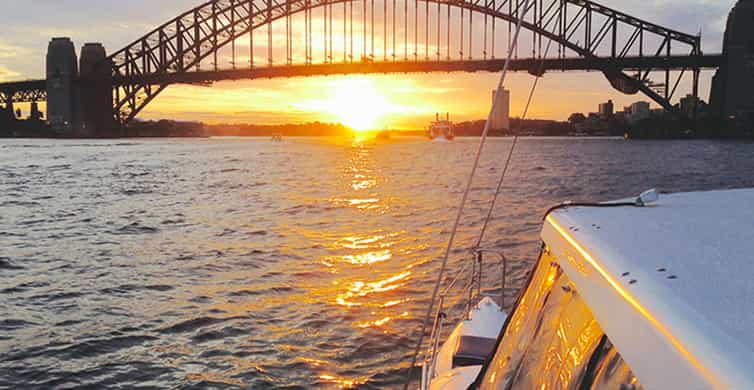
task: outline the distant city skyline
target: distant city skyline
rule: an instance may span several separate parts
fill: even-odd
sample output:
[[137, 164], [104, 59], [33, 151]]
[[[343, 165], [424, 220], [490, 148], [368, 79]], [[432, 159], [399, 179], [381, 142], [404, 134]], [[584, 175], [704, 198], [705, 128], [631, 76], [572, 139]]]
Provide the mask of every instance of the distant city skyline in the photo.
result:
[[[440, 73], [374, 76], [323, 77], [223, 82], [210, 88], [197, 86], [171, 86], [139, 116], [145, 119], [169, 118], [204, 121], [211, 123], [228, 122], [272, 124], [314, 121], [343, 122], [348, 125], [405, 128], [420, 128], [433, 118], [435, 112], [450, 112], [453, 120], [479, 119], [486, 116], [490, 104], [489, 97], [498, 75], [489, 73]], [[0, 21], [5, 29], [0, 41], [0, 81], [44, 77], [44, 57], [48, 41], [55, 36], [71, 36], [79, 52], [85, 42], [102, 42], [109, 52], [113, 52], [180, 13], [199, 4], [198, 0], [164, 0], [158, 6], [146, 0], [123, 2], [111, 0], [90, 1], [84, 0], [39, 0], [32, 2], [9, 0], [4, 3]], [[600, 73], [572, 72], [568, 73], [550, 72], [541, 82], [529, 117], [564, 120], [573, 112], [596, 111], [599, 103], [613, 99], [616, 109], [647, 98], [642, 95], [627, 96], [617, 93]], [[600, 2], [647, 20], [687, 33], [703, 32], [703, 50], [709, 53], [720, 52], [727, 15], [736, 0], [703, 1], [660, 0], [630, 4], [615, 0]], [[511, 117], [520, 116], [532, 79], [526, 72], [511, 75], [506, 87], [511, 91]], [[344, 116], [340, 106], [352, 96], [356, 96], [365, 102], [364, 109]], [[704, 100], [708, 99], [712, 72], [703, 72], [700, 93]], [[675, 97], [685, 96], [687, 85], [682, 85]], [[497, 58], [503, 57], [503, 46], [497, 46]], [[28, 114], [28, 106], [22, 106], [23, 111]], [[284, 38], [277, 31], [275, 37]]]

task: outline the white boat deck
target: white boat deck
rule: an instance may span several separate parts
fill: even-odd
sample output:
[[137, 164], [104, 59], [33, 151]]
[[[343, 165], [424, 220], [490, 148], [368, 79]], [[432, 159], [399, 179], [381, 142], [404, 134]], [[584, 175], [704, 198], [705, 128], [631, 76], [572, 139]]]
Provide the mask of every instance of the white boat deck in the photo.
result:
[[481, 365], [474, 365], [462, 367], [453, 367], [454, 356], [463, 336], [469, 336], [488, 339], [495, 342], [508, 315], [491, 299], [486, 297], [470, 310], [469, 318], [460, 321], [448, 338], [442, 345], [438, 353], [434, 367], [429, 367], [437, 376], [431, 379], [429, 383], [422, 383], [422, 389], [439, 390], [446, 389], [466, 389], [473, 383], [481, 369]]
[[[548, 218], [542, 233], [544, 241], [574, 281], [606, 332], [647, 388], [692, 383], [691, 388], [754, 388], [754, 273], [754, 189], [660, 195], [659, 201], [646, 207], [573, 207], [554, 211]], [[669, 366], [664, 379], [654, 373], [663, 365]]]

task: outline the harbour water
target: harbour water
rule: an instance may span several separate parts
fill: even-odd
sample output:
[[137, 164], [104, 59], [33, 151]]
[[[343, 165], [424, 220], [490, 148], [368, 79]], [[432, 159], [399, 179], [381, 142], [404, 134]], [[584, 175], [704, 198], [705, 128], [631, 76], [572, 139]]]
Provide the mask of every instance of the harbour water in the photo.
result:
[[[401, 383], [451, 225], [477, 145], [477, 139], [461, 139], [451, 143], [431, 143], [421, 138], [395, 138], [386, 142], [363, 139], [296, 138], [274, 143], [267, 139], [203, 139], [106, 141], [0, 140], [0, 388], [138, 387], [225, 388], [395, 387]], [[705, 141], [627, 141], [612, 139], [531, 139], [521, 140], [484, 246], [503, 250], [510, 262], [509, 297], [515, 296], [538, 252], [541, 217], [548, 207], [567, 200], [599, 201], [632, 196], [652, 187], [671, 192], [754, 186], [754, 144]], [[490, 139], [462, 222], [458, 248], [451, 259], [450, 272], [457, 271], [485, 213], [511, 139]]]

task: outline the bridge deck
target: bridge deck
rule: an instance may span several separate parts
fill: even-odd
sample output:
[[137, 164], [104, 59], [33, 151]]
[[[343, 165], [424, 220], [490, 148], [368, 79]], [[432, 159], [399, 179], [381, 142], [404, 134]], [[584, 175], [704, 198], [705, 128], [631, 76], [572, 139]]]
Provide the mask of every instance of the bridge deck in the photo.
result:
[[[135, 77], [114, 79], [116, 86], [135, 82], [155, 84], [196, 83], [246, 79], [359, 74], [419, 73], [436, 72], [496, 72], [502, 70], [505, 59], [489, 59], [487, 60], [414, 61], [376, 62], [364, 62], [321, 64], [304, 64], [255, 67], [251, 69], [193, 71], [181, 73], [142, 75]], [[544, 65], [544, 71], [566, 71], [587, 70], [598, 71], [604, 69], [608, 64], [615, 68], [627, 71], [645, 70], [649, 68], [677, 70], [698, 68], [703, 69], [711, 69], [719, 67], [723, 59], [722, 55], [706, 55], [702, 56], [640, 57], [627, 57], [616, 59], [557, 58], [541, 60], [537, 59], [514, 59], [509, 67], [513, 71], [535, 71]]]
[[4, 93], [24, 91], [31, 90], [38, 90], [46, 89], [46, 80], [40, 80], [29, 80], [6, 82], [0, 83], [0, 92]]
[[[125, 85], [135, 83], [143, 83], [157, 85], [202, 83], [232, 80], [358, 74], [422, 73], [431, 72], [496, 72], [502, 70], [505, 59], [489, 59], [485, 60], [417, 61], [369, 62], [360, 61], [349, 63], [281, 65], [257, 67], [250, 69], [192, 71], [177, 73], [156, 73], [129, 77], [113, 78], [113, 85]], [[668, 69], [677, 70], [698, 68], [703, 69], [711, 69], [719, 67], [723, 60], [723, 55], [704, 55], [698, 56], [645, 57], [625, 57], [617, 59], [588, 58], [554, 58], [542, 60], [536, 59], [516, 59], [511, 62], [510, 70], [515, 71], [535, 71], [544, 65], [544, 71], [574, 71], [578, 70], [599, 71], [609, 66], [626, 71], [635, 71], [651, 68], [662, 70]], [[26, 101], [28, 96], [37, 99], [34, 95], [22, 92], [46, 90], [46, 80], [26, 80], [0, 83], [0, 94], [18, 94], [13, 101], [20, 102]]]

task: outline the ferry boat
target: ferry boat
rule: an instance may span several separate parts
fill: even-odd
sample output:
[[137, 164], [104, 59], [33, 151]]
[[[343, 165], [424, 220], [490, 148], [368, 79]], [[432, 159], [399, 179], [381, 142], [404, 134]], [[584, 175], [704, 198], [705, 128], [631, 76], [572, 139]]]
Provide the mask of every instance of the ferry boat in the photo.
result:
[[449, 113], [447, 113], [444, 121], [440, 119], [439, 113], [436, 113], [436, 117], [435, 121], [431, 122], [429, 127], [427, 131], [427, 135], [430, 140], [437, 141], [452, 141], [455, 137], [453, 129], [453, 123], [449, 119]]
[[[544, 218], [541, 253], [509, 314], [501, 309], [506, 267], [503, 255], [500, 286], [493, 290], [482, 289], [483, 266], [493, 252], [476, 250], [470, 255], [471, 283], [465, 315], [443, 344], [440, 339], [446, 315], [445, 301], [461, 276], [456, 275], [440, 295], [429, 344], [422, 360], [421, 389], [640, 389], [754, 389], [754, 311], [750, 309], [754, 298], [754, 228], [754, 189], [744, 189], [660, 195], [651, 189], [635, 199], [599, 204], [568, 203], [551, 209]], [[483, 291], [499, 291], [497, 297], [485, 295]]]

